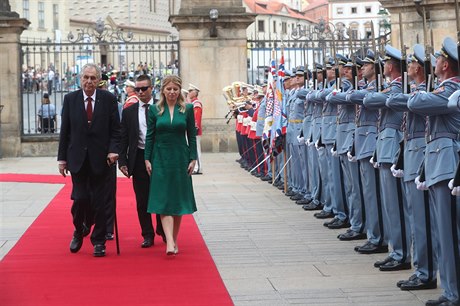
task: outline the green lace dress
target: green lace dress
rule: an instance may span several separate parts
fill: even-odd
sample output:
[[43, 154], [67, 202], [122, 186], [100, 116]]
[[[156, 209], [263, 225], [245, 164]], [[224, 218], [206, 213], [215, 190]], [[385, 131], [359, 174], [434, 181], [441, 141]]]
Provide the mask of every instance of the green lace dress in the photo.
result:
[[197, 210], [195, 201], [191, 176], [186, 172], [190, 161], [197, 159], [196, 132], [193, 109], [193, 105], [187, 103], [185, 113], [181, 113], [178, 105], [175, 105], [172, 122], [168, 106], [165, 104], [165, 109], [162, 115], [158, 115], [158, 108], [154, 105], [149, 108], [148, 119], [148, 125], [145, 148], [145, 159], [150, 161], [152, 165], [152, 171], [147, 212], [151, 213], [167, 215], [180, 215], [191, 214]]

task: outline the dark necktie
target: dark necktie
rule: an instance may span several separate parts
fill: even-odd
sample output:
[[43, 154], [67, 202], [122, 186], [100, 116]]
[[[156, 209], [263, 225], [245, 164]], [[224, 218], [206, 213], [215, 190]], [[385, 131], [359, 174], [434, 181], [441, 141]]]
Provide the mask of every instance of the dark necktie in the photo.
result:
[[92, 103], [92, 99], [93, 98], [89, 97], [87, 99], [87, 106], [86, 110], [87, 114], [88, 123], [91, 123], [92, 119], [93, 110]]
[[146, 125], [148, 122], [148, 111], [149, 105], [150, 104], [146, 103], [143, 105], [145, 113]]

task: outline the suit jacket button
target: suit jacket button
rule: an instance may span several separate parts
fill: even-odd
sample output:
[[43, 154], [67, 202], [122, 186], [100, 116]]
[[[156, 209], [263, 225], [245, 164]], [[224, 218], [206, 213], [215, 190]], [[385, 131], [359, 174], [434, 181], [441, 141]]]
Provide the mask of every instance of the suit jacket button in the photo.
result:
[[437, 154], [440, 150], [438, 147], [436, 150], [436, 152]]

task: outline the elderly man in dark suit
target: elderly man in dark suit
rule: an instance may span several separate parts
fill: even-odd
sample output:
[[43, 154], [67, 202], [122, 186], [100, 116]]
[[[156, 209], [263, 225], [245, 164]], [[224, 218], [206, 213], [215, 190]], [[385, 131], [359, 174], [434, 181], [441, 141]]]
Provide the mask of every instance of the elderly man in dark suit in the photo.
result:
[[106, 182], [109, 178], [110, 167], [118, 158], [120, 135], [120, 123], [116, 97], [104, 90], [96, 89], [101, 77], [100, 68], [93, 63], [84, 65], [81, 72], [81, 89], [68, 94], [64, 97], [61, 128], [58, 155], [59, 172], [64, 176], [70, 171], [73, 185], [71, 198], [74, 202], [71, 209], [75, 230], [70, 246], [70, 250], [73, 254], [79, 251], [83, 242], [85, 214], [90, 206], [94, 214], [95, 225], [91, 237], [91, 241], [94, 246], [94, 256], [99, 257], [105, 256], [106, 228], [106, 217], [105, 207], [107, 200], [107, 195], [104, 191]]
[[[133, 177], [133, 187], [135, 191], [138, 217], [141, 228], [141, 233], [144, 239], [141, 245], [142, 248], [148, 248], [154, 245], [154, 228], [152, 222], [151, 214], [147, 212], [150, 182], [150, 177], [146, 170], [144, 158], [145, 139], [147, 130], [147, 116], [148, 108], [153, 105], [154, 101], [152, 94], [152, 86], [151, 79], [146, 75], [140, 75], [136, 81], [135, 88], [139, 101], [123, 110], [121, 130], [121, 147], [119, 163], [119, 167], [122, 173], [127, 177]], [[165, 242], [165, 238], [162, 226], [160, 216], [156, 215], [157, 227], [156, 233], [160, 235]]]

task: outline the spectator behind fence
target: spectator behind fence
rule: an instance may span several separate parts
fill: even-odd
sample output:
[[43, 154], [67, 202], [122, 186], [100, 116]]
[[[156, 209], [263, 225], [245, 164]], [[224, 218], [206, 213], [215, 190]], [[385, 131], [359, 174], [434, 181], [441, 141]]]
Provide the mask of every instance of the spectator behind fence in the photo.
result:
[[39, 109], [37, 115], [38, 126], [37, 131], [43, 133], [54, 133], [55, 129], [56, 121], [56, 112], [55, 105], [51, 104], [50, 101], [49, 94], [45, 93], [42, 99], [42, 104]]

